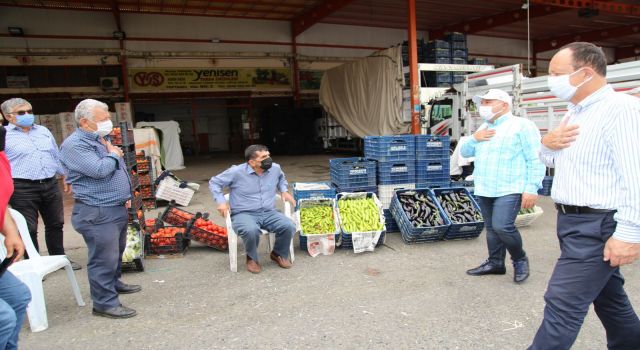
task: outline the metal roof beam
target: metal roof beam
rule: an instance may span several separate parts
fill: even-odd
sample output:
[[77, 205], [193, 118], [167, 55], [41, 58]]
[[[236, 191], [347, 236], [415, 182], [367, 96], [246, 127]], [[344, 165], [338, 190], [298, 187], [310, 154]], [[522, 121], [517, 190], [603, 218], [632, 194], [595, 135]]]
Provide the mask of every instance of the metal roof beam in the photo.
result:
[[532, 3], [549, 5], [559, 7], [579, 9], [582, 8], [587, 8], [609, 13], [631, 16], [640, 16], [640, 5], [623, 3], [603, 0], [528, 0]]
[[[443, 38], [446, 32], [461, 32], [471, 34], [497, 27], [506, 25], [517, 22], [526, 21], [527, 15], [527, 10], [519, 8], [514, 10], [503, 12], [493, 15], [474, 19], [469, 21], [447, 26], [439, 29], [434, 30], [429, 32], [429, 40]], [[549, 6], [531, 5], [529, 16], [531, 18], [546, 16], [557, 12], [566, 11], [566, 9]]]
[[604, 41], [610, 38], [617, 38], [631, 35], [640, 34], [640, 22], [633, 24], [585, 32], [565, 35], [552, 38], [540, 39], [534, 41], [533, 48], [534, 52], [538, 53], [560, 48], [561, 47], [567, 44], [577, 41], [591, 42]]
[[296, 37], [300, 34], [336, 11], [354, 1], [352, 0], [325, 0], [312, 9], [294, 17], [292, 21], [292, 36]]

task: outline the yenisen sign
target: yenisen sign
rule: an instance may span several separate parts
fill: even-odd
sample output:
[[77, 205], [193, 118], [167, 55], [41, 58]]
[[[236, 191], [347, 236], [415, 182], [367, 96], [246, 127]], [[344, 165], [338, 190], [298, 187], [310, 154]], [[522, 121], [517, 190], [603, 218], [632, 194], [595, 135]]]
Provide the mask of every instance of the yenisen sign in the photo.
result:
[[132, 91], [159, 91], [182, 90], [206, 90], [253, 89], [257, 90], [286, 89], [291, 89], [291, 71], [287, 68], [217, 68], [213, 69], [189, 68], [133, 68], [129, 70], [130, 86]]

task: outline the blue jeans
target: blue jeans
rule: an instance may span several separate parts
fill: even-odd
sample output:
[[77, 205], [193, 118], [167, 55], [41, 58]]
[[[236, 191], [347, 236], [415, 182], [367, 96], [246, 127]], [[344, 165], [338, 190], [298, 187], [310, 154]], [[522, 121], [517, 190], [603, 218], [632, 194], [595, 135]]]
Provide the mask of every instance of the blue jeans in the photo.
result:
[[640, 348], [640, 320], [634, 310], [624, 289], [624, 279], [618, 267], [611, 267], [608, 262], [603, 261], [604, 246], [615, 230], [617, 224], [614, 218], [614, 212], [599, 214], [566, 214], [558, 213], [557, 226], [557, 234], [560, 243], [561, 253], [549, 282], [545, 296], [546, 306], [544, 312], [544, 318], [529, 350], [562, 350], [571, 348], [579, 332], [591, 304], [606, 331], [607, 349], [626, 350], [636, 350]]
[[286, 259], [289, 257], [289, 250], [292, 238], [296, 229], [294, 223], [283, 214], [275, 210], [257, 212], [242, 212], [232, 215], [231, 219], [233, 228], [237, 234], [241, 237], [248, 257], [257, 262], [259, 261], [257, 250], [261, 234], [261, 228], [269, 232], [274, 232], [276, 235], [275, 246], [272, 248], [274, 253]]
[[509, 251], [512, 260], [518, 260], [523, 258], [527, 255], [523, 249], [523, 244], [520, 233], [515, 226], [515, 219], [521, 207], [521, 194], [512, 194], [500, 197], [486, 197], [478, 196], [478, 200], [485, 223], [486, 235], [489, 257], [489, 261], [496, 266], [504, 266], [505, 262], [506, 251]]
[[18, 279], [9, 271], [5, 271], [0, 280], [0, 349], [17, 349], [18, 337], [19, 332], [25, 319], [27, 306], [31, 300], [31, 294], [27, 286]]
[[71, 220], [74, 229], [82, 235], [88, 249], [88, 260], [87, 269], [91, 295], [94, 309], [103, 310], [120, 305], [116, 288], [123, 284], [119, 279], [121, 275], [121, 257], [126, 245], [126, 236], [128, 216], [125, 206], [111, 207], [99, 207], [76, 203], [73, 208]]

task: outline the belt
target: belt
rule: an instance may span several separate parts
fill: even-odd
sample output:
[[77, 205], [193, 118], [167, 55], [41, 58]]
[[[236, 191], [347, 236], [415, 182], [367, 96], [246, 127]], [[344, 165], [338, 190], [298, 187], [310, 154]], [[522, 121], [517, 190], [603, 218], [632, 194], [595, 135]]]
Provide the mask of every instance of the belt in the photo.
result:
[[17, 178], [13, 178], [14, 183], [15, 182], [28, 183], [36, 183], [40, 184], [47, 183], [56, 179], [55, 176], [53, 177], [44, 179], [36, 180], [25, 179]]
[[[84, 205], [97, 207], [97, 206], [86, 203], [78, 199], [74, 199], [74, 202], [79, 204], [83, 204]], [[124, 206], [126, 203], [126, 201], [121, 204], [114, 206], [115, 207]]]
[[597, 209], [584, 206], [575, 206], [560, 204], [556, 203], [555, 205], [556, 209], [564, 214], [604, 214], [613, 212], [616, 210], [602, 209]]

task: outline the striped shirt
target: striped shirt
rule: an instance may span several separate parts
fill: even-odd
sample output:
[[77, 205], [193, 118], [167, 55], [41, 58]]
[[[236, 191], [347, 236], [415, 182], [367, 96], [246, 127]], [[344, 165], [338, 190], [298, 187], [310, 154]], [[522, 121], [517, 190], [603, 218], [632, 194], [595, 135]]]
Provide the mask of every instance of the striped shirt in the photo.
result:
[[569, 125], [575, 124], [579, 125], [577, 140], [567, 148], [555, 151], [543, 146], [540, 153], [541, 160], [549, 167], [555, 167], [555, 174], [552, 189], [552, 198], [557, 203], [601, 209], [618, 210], [614, 217], [617, 223], [615, 238], [625, 242], [640, 243], [640, 145], [640, 99], [629, 95], [615, 92], [610, 85], [606, 85], [586, 98], [577, 105], [569, 104], [569, 109], [564, 118], [568, 120]]
[[474, 166], [474, 194], [479, 196], [492, 197], [499, 197], [507, 195], [525, 193], [536, 194], [541, 187], [546, 168], [540, 161], [538, 155], [540, 148], [540, 132], [534, 123], [527, 119], [514, 116], [509, 112], [491, 123], [486, 122], [480, 127], [495, 130], [495, 134], [490, 140], [478, 142], [473, 136], [461, 147], [461, 153], [463, 157], [475, 157]]
[[114, 153], [109, 153], [104, 145], [99, 142], [99, 136], [82, 130], [78, 128], [61, 144], [61, 160], [68, 173], [66, 182], [72, 184], [74, 198], [88, 205], [102, 207], [110, 207], [123, 205], [131, 196], [131, 185], [129, 176], [123, 159]]
[[24, 132], [22, 128], [12, 124], [6, 125], [6, 141], [5, 152], [10, 162], [12, 175], [13, 178], [33, 180], [41, 180], [51, 178], [57, 174], [65, 176], [64, 170], [60, 162], [59, 150], [55, 140], [51, 133], [46, 127], [39, 125], [33, 125], [28, 132]]

